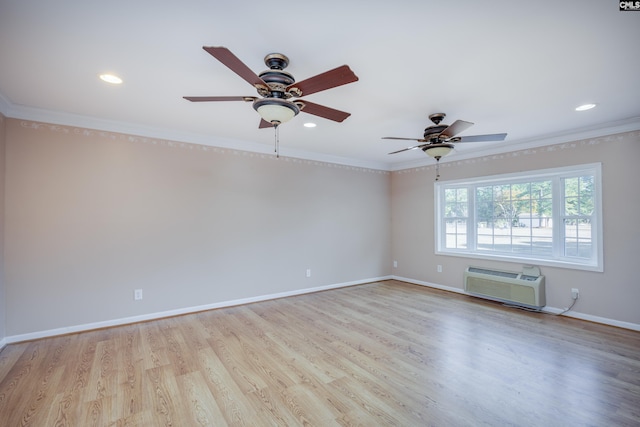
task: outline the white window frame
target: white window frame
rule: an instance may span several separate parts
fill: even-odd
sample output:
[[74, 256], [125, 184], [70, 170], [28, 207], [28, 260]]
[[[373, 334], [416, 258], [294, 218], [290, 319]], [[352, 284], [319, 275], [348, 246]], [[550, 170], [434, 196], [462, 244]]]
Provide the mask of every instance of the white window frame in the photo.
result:
[[[438, 181], [434, 184], [435, 208], [435, 254], [445, 255], [542, 265], [601, 272], [603, 271], [602, 183], [601, 162], [556, 168], [447, 181]], [[511, 253], [489, 253], [476, 249], [477, 225], [475, 203], [476, 188], [489, 185], [512, 184], [541, 180], [552, 180], [552, 237], [553, 253], [550, 257]], [[563, 184], [565, 178], [570, 178], [591, 175], [594, 179], [594, 209], [591, 218], [591, 233], [592, 255], [590, 259], [573, 257], [565, 255], [565, 228], [562, 215], [565, 202]], [[446, 248], [445, 205], [445, 189], [468, 188], [468, 216], [466, 234], [467, 248]]]

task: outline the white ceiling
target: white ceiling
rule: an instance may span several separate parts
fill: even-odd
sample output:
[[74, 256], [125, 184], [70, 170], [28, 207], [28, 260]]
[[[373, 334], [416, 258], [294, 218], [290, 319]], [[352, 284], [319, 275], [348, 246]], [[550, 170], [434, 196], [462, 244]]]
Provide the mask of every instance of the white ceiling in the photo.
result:
[[[614, 0], [477, 1], [473, 0], [442, 1], [412, 0], [381, 1], [307, 0], [280, 2], [216, 0], [150, 1], [0, 0], [0, 109], [6, 116], [43, 120], [208, 144], [273, 152], [274, 130], [258, 128], [259, 117], [248, 102], [190, 103], [183, 96], [237, 95], [256, 96], [254, 88], [203, 50], [202, 46], [226, 46], [257, 74], [267, 68], [262, 59], [270, 52], [285, 53], [291, 61], [287, 70], [299, 81], [347, 63], [359, 78], [358, 82], [310, 95], [308, 100], [353, 114], [341, 124], [303, 113], [280, 127], [280, 151], [282, 156], [292, 155], [395, 169], [417, 162], [434, 162], [418, 149], [390, 156], [386, 153], [410, 146], [412, 142], [381, 140], [383, 136], [421, 138], [430, 113], [446, 112], [448, 125], [458, 118], [476, 123], [461, 135], [508, 132], [505, 142], [461, 144], [444, 161], [494, 150], [505, 150], [586, 131], [640, 127], [640, 12], [622, 12]], [[121, 86], [109, 86], [96, 77], [109, 70], [125, 79]], [[579, 114], [573, 108], [586, 102], [597, 103], [597, 108]], [[312, 120], [318, 127], [309, 130], [301, 125]]]

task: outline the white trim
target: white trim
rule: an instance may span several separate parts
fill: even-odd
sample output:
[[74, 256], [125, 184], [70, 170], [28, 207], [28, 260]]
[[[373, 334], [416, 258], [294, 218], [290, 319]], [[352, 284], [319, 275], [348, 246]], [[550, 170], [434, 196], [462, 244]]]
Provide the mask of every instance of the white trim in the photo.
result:
[[3, 343], [8, 344], [74, 333], [147, 321], [187, 314], [203, 311], [240, 305], [311, 293], [333, 289], [392, 279], [391, 275], [375, 278], [346, 282], [335, 284], [278, 293], [221, 302], [202, 305], [140, 315], [123, 318], [53, 329], [22, 334], [5, 337]]
[[[636, 331], [640, 331], [640, 324], [616, 320], [578, 312], [572, 310], [562, 314], [564, 316], [606, 325], [613, 326]], [[451, 287], [413, 279], [397, 276], [392, 276], [392, 279], [418, 285], [457, 293], [474, 297], [475, 296], [466, 292], [462, 288]], [[542, 312], [558, 315], [565, 310], [553, 307], [545, 306], [542, 310]]]
[[[636, 331], [640, 331], [640, 324], [633, 323], [629, 322], [620, 321], [613, 319], [606, 318], [578, 312], [572, 310], [562, 314], [564, 316], [570, 317], [582, 320], [608, 325]], [[564, 310], [559, 308], [551, 307], [544, 307], [542, 311], [547, 312], [553, 314], [561, 314]]]
[[431, 282], [427, 282], [398, 276], [392, 276], [392, 279], [409, 283], [442, 290], [461, 294], [468, 295], [463, 289], [459, 288], [442, 285], [436, 284]]
[[[387, 280], [395, 280], [455, 293], [472, 296], [462, 289], [404, 277], [391, 275], [368, 279], [285, 292], [223, 302], [153, 313], [106, 321], [23, 334], [6, 337], [0, 341], [0, 351], [8, 344], [68, 334], [88, 331], [102, 328], [118, 326], [203, 311], [240, 305], [311, 293], [328, 290]], [[636, 331], [640, 331], [640, 324], [620, 321], [573, 311], [570, 311], [562, 315], [574, 318]], [[562, 313], [562, 309], [547, 306], [541, 311], [552, 314]]]
[[[137, 124], [101, 119], [100, 118], [14, 104], [0, 93], [0, 112], [7, 117], [26, 120], [39, 121], [55, 124], [67, 125], [155, 138], [166, 139], [203, 145], [265, 153], [273, 153], [272, 147], [254, 142], [220, 138], [213, 140], [211, 136], [186, 132], [178, 132], [173, 130], [147, 127]], [[442, 158], [440, 164], [445, 163], [534, 148], [640, 130], [640, 117], [632, 117], [627, 119], [566, 131], [518, 140], [509, 140], [507, 144], [501, 144], [490, 146], [483, 150], [476, 149], [467, 153], [458, 153]], [[396, 163], [392, 162], [379, 162], [328, 155], [300, 150], [287, 150], [287, 156], [297, 158], [381, 170], [389, 172], [434, 165], [435, 161], [428, 156], [415, 160]]]

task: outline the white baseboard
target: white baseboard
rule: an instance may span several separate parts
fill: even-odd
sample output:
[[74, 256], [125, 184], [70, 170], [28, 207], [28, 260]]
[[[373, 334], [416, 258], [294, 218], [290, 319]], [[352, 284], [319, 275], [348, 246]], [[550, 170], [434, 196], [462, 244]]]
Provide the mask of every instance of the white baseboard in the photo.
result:
[[81, 332], [109, 327], [118, 326], [174, 316], [214, 309], [234, 306], [275, 299], [317, 292], [379, 281], [392, 279], [392, 276], [379, 277], [316, 287], [259, 296], [183, 308], [123, 318], [66, 327], [47, 330], [5, 337], [0, 343], [0, 349], [7, 344]]
[[[67, 334], [123, 325], [214, 309], [234, 306], [269, 300], [305, 294], [392, 279], [437, 289], [468, 295], [463, 289], [397, 276], [385, 276], [380, 277], [303, 289], [285, 292], [227, 301], [148, 314], [66, 327], [10, 336], [0, 339], [0, 351], [8, 344]], [[640, 324], [620, 321], [572, 311], [562, 314], [570, 317], [632, 330], [640, 331]], [[554, 314], [562, 313], [562, 309], [551, 307], [545, 307], [542, 311]]]
[[[599, 323], [622, 328], [636, 331], [640, 331], [640, 324], [637, 324], [629, 322], [625, 322], [616, 320], [592, 315], [578, 312], [571, 310], [561, 315], [565, 316], [597, 323]], [[551, 307], [544, 307], [542, 311], [554, 314], [561, 314], [564, 310], [559, 308]]]
[[429, 282], [422, 281], [398, 276], [392, 276], [393, 279], [401, 281], [428, 287], [458, 293], [463, 294], [467, 294], [463, 289], [452, 287], [437, 284]]
[[[636, 331], [640, 331], [640, 324], [625, 322], [578, 312], [572, 310], [562, 314], [564, 316], [617, 327]], [[393, 279], [419, 285], [472, 296], [460, 288], [445, 286], [423, 281], [396, 276], [392, 276]], [[552, 314], [560, 314], [565, 310], [553, 307], [545, 306], [541, 311]]]

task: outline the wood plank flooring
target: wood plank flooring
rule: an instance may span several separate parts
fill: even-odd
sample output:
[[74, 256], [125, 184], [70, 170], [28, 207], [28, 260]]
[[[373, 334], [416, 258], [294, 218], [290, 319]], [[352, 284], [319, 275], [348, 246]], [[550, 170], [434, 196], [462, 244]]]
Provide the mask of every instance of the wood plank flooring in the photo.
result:
[[118, 327], [9, 345], [0, 354], [0, 426], [499, 426], [640, 426], [640, 333], [547, 314], [526, 312], [479, 299], [395, 281], [386, 281]]

